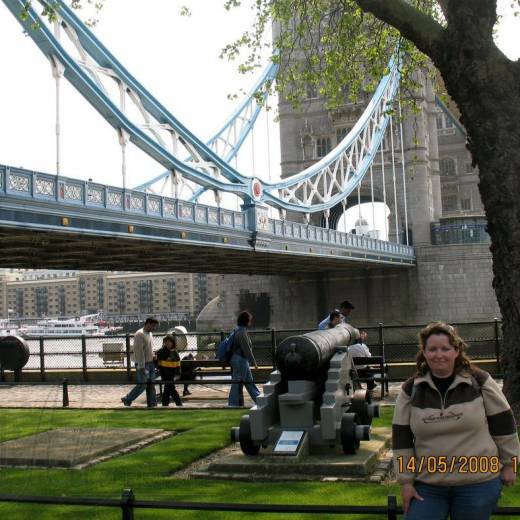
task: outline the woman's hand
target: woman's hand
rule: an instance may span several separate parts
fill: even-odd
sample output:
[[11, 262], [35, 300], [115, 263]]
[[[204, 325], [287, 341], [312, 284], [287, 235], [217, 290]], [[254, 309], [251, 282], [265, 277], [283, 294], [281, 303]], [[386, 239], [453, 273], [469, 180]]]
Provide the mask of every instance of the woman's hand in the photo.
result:
[[502, 468], [500, 476], [502, 481], [505, 486], [512, 486], [515, 484], [516, 478], [516, 474], [513, 469], [514, 468], [510, 465], [506, 465]]
[[402, 484], [400, 489], [401, 489], [402, 502], [403, 512], [407, 513], [412, 499], [416, 499], [422, 501], [424, 500], [417, 492], [413, 485], [414, 484]]

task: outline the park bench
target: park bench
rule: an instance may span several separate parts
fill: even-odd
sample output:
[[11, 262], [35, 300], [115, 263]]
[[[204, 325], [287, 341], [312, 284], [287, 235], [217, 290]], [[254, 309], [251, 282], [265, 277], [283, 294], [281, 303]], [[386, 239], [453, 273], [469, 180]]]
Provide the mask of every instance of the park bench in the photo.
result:
[[102, 352], [98, 355], [102, 358], [104, 366], [123, 366], [126, 354], [124, 342], [111, 342], [109, 343], [102, 343]]
[[388, 395], [389, 388], [388, 366], [383, 356], [373, 356], [369, 357], [353, 357], [352, 360], [354, 367], [366, 367], [369, 374], [369, 376], [359, 377], [356, 368], [352, 369], [351, 374], [353, 385], [353, 390], [361, 388], [361, 383], [373, 380], [381, 385], [381, 398], [385, 397], [385, 391]]

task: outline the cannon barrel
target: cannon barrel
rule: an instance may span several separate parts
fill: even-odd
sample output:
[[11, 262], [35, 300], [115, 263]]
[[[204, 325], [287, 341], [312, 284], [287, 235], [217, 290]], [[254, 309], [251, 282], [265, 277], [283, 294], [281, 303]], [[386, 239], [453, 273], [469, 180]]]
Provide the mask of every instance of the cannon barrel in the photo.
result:
[[27, 342], [19, 336], [7, 336], [0, 339], [0, 367], [3, 369], [17, 371], [23, 368], [29, 360], [29, 348]]
[[316, 380], [324, 370], [328, 370], [328, 363], [339, 347], [347, 347], [359, 339], [359, 331], [355, 328], [348, 324], [341, 324], [332, 329], [314, 331], [304, 334], [287, 338], [280, 343], [276, 351], [276, 365], [285, 380]]

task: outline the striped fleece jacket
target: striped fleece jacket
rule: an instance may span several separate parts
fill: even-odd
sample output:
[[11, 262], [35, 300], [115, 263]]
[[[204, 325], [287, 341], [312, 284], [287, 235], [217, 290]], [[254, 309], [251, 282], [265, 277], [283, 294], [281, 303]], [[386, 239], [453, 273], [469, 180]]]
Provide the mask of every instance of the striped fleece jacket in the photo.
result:
[[462, 372], [457, 375], [443, 398], [433, 382], [429, 371], [425, 376], [411, 378], [404, 383], [397, 399], [394, 413], [392, 441], [395, 473], [399, 484], [410, 483], [416, 480], [433, 485], [461, 485], [482, 482], [496, 478], [502, 465], [515, 465], [520, 446], [513, 414], [507, 401], [497, 384], [487, 372], [475, 368], [473, 373]]

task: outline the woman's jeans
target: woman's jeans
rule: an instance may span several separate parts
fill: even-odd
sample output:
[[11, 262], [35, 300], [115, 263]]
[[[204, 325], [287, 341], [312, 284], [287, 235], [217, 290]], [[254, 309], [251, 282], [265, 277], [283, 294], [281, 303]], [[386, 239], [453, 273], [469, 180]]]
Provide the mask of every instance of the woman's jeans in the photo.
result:
[[451, 520], [488, 520], [499, 499], [502, 486], [501, 478], [496, 478], [482, 483], [454, 486], [429, 485], [417, 481], [414, 486], [419, 495], [425, 500], [421, 501], [412, 498], [409, 509], [404, 520], [446, 520], [450, 514]]
[[[231, 359], [230, 363], [232, 371], [232, 380], [242, 380], [252, 400], [256, 403], [256, 400], [260, 392], [254, 383], [248, 360], [238, 354], [234, 354]], [[240, 406], [239, 400], [240, 386], [238, 383], [232, 383], [228, 400], [228, 406], [233, 406], [235, 407]]]

